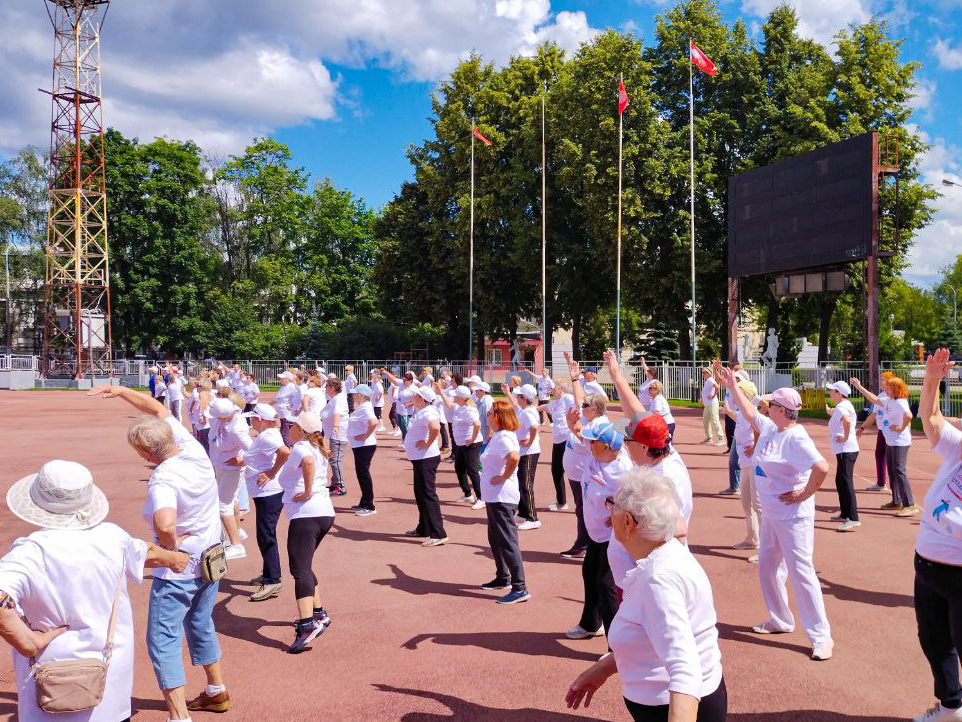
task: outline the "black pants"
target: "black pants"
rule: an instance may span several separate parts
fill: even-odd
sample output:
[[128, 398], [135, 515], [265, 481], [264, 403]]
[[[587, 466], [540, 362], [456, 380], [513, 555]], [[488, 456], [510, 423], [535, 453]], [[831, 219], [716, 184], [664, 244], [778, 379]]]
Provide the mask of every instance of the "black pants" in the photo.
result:
[[593, 632], [603, 625], [607, 634], [618, 607], [617, 594], [607, 556], [608, 542], [600, 543], [589, 540], [582, 568], [582, 572], [585, 600], [580, 625], [585, 631]]
[[382, 416], [382, 406], [374, 406], [374, 412], [376, 419], [381, 420]]
[[586, 549], [590, 540], [584, 521], [583, 512], [583, 490], [581, 482], [569, 479], [568, 483], [571, 490], [575, 505], [575, 510], [577, 522], [577, 535], [576, 540], [573, 546], [582, 549]]
[[286, 419], [280, 419], [280, 431], [282, 439], [287, 447], [290, 448], [293, 446], [289, 438], [289, 432], [293, 422]]
[[448, 425], [443, 422], [440, 425], [441, 447], [442, 450], [450, 450], [450, 438], [448, 430]]
[[354, 412], [354, 393], [347, 393], [347, 399], [349, 414]]
[[209, 456], [210, 451], [209, 446], [209, 435], [210, 429], [209, 427], [205, 429], [199, 429], [196, 433], [196, 437], [203, 447]]
[[736, 424], [736, 421], [731, 418], [726, 414], [724, 416], [724, 425], [727, 447], [728, 451], [730, 451], [733, 443]]
[[929, 561], [915, 553], [914, 562], [915, 569], [914, 600], [920, 646], [930, 665], [934, 681], [934, 694], [944, 706], [955, 709], [962, 707], [962, 691], [959, 674], [959, 652], [962, 648], [962, 567], [952, 566]]
[[[727, 718], [727, 710], [728, 704], [726, 684], [723, 678], [718, 687], [713, 693], [702, 698], [698, 705], [696, 722], [724, 722]], [[669, 718], [669, 705], [651, 706], [644, 705], [625, 699], [625, 703], [628, 710], [635, 722], [666, 722]]]
[[374, 500], [373, 481], [370, 470], [371, 463], [375, 452], [378, 449], [376, 445], [356, 447], [352, 449], [355, 465], [356, 474], [361, 493], [359, 508], [373, 510], [375, 509]]
[[907, 457], [910, 446], [896, 446], [888, 445], [885, 450], [886, 464], [892, 491], [893, 502], [906, 506], [914, 505], [913, 493], [907, 475]]
[[282, 492], [266, 496], [253, 498], [256, 517], [256, 538], [259, 550], [263, 560], [262, 574], [266, 583], [271, 584], [281, 583], [281, 570], [276, 533], [277, 522], [283, 509]]
[[496, 580], [510, 582], [513, 592], [526, 589], [523, 565], [519, 544], [517, 527], [514, 520], [517, 509], [517, 505], [498, 502], [486, 503], [486, 511], [488, 523], [488, 539], [496, 565]]
[[835, 482], [839, 498], [840, 514], [846, 520], [859, 521], [854, 484], [854, 468], [859, 452], [842, 452], [835, 455], [837, 461]]
[[295, 581], [295, 598], [299, 599], [313, 596], [318, 581], [312, 569], [313, 556], [321, 541], [331, 528], [334, 521], [334, 516], [319, 516], [295, 519], [290, 522], [287, 543], [290, 571]]
[[391, 425], [393, 429], [396, 429], [398, 425], [397, 420], [396, 409], [393, 402], [390, 407], [388, 418]]
[[[250, 403], [245, 403], [244, 413], [248, 413], [252, 411], [256, 404]], [[249, 417], [246, 419], [248, 426], [252, 426], [252, 419]]]
[[527, 521], [538, 521], [535, 499], [534, 487], [537, 465], [540, 453], [521, 456], [518, 468], [518, 476], [520, 495], [520, 501], [518, 507], [518, 515]]
[[436, 491], [436, 473], [440, 460], [440, 456], [435, 456], [430, 458], [413, 461], [413, 481], [415, 498], [419, 513], [419, 520], [416, 529], [420, 536], [427, 536], [433, 539], [439, 539], [446, 538], [438, 497]]
[[455, 472], [461, 489], [465, 497], [473, 493], [479, 500], [481, 495], [480, 488], [480, 476], [478, 468], [482, 443], [478, 441], [468, 446], [455, 445], [454, 449], [455, 459]]
[[566, 442], [562, 442], [554, 443], [552, 447], [551, 468], [552, 477], [555, 489], [557, 506], [562, 506], [566, 505], [566, 488], [563, 458], [566, 446]]

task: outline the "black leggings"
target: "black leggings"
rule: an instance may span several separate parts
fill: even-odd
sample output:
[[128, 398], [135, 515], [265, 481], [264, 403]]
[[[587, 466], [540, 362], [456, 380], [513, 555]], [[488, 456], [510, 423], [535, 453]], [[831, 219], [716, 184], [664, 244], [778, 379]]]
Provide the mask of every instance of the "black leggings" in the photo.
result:
[[450, 439], [448, 431], [448, 425], [443, 422], [440, 425], [441, 447], [442, 450], [450, 450]]
[[[727, 689], [723, 678], [716, 690], [699, 701], [696, 722], [724, 722], [727, 718]], [[666, 722], [669, 718], [669, 705], [650, 706], [637, 703], [625, 698], [625, 703], [628, 710], [635, 722]]]
[[352, 448], [354, 458], [356, 474], [361, 493], [359, 508], [369, 510], [375, 510], [374, 500], [373, 481], [370, 468], [373, 457], [377, 449], [376, 444]]
[[256, 515], [256, 538], [259, 550], [263, 559], [262, 574], [267, 584], [276, 584], [281, 582], [281, 570], [276, 533], [276, 526], [283, 508], [282, 492], [266, 496], [253, 498]]
[[562, 442], [554, 443], [552, 447], [551, 470], [556, 496], [556, 501], [558, 506], [562, 506], [566, 505], [566, 488], [563, 458], [566, 446], [566, 442]]
[[317, 583], [317, 579], [312, 569], [313, 556], [321, 541], [331, 528], [334, 521], [334, 516], [301, 517], [290, 521], [287, 543], [290, 571], [295, 581], [295, 598], [299, 599], [313, 596]]
[[947, 565], [927, 560], [915, 553], [914, 602], [920, 646], [930, 666], [934, 682], [934, 694], [943, 705], [951, 709], [958, 709], [962, 704], [962, 690], [960, 686], [958, 650], [962, 649], [962, 567]]
[[537, 465], [540, 453], [521, 456], [518, 467], [518, 475], [520, 498], [518, 509], [519, 516], [528, 521], [538, 521], [535, 499], [534, 487]]
[[454, 449], [455, 459], [455, 472], [461, 489], [466, 496], [474, 494], [477, 499], [481, 499], [480, 482], [480, 475], [478, 469], [481, 446], [481, 442], [479, 441], [469, 446], [455, 445]]
[[446, 538], [440, 506], [436, 490], [436, 474], [440, 459], [440, 455], [424, 459], [412, 461], [413, 469], [413, 483], [415, 499], [419, 514], [419, 520], [416, 529], [418, 536], [425, 536], [435, 539]]
[[841, 452], [835, 455], [837, 461], [835, 482], [839, 500], [840, 510], [839, 515], [844, 519], [855, 521], [859, 520], [854, 484], [854, 468], [859, 452]]

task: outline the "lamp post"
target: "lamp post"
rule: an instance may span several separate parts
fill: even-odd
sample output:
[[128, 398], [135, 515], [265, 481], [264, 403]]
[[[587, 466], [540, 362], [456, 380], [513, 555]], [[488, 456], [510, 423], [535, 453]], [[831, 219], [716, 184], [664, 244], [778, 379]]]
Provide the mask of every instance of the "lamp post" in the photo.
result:
[[962, 183], [955, 182], [949, 179], [942, 179], [942, 185], [949, 187], [953, 187], [951, 186], [962, 188]]

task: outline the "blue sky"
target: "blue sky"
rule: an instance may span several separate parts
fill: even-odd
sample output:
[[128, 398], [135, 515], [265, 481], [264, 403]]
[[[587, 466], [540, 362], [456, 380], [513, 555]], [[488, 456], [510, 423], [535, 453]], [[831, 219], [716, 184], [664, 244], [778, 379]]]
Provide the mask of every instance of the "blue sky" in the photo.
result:
[[[256, 135], [269, 135], [291, 146], [296, 161], [316, 177], [329, 177], [376, 207], [386, 203], [412, 172], [403, 151], [431, 134], [429, 91], [472, 48], [499, 64], [515, 53], [527, 53], [547, 38], [573, 50], [594, 32], [609, 27], [630, 30], [649, 42], [656, 14], [667, 5], [657, 0], [406, 0], [233, 0], [229, 3], [173, 0], [162, 3], [114, 2], [103, 31], [104, 122], [147, 141], [157, 135], [195, 139], [219, 161], [240, 150]], [[839, 28], [879, 15], [888, 19], [894, 36], [905, 38], [904, 57], [922, 63], [916, 121], [933, 147], [921, 163], [927, 181], [940, 184], [942, 177], [962, 181], [962, 0], [791, 0], [801, 18], [800, 33], [827, 43]], [[0, 26], [18, 29], [0, 49], [0, 60], [10, 72], [0, 76], [0, 92], [7, 101], [0, 109], [0, 154], [10, 154], [27, 143], [48, 144], [49, 100], [35, 90], [49, 84], [52, 32], [39, 0], [4, 0], [0, 9]], [[920, 236], [907, 277], [920, 285], [929, 285], [962, 248], [962, 189], [945, 188], [935, 223]], [[719, 5], [727, 22], [742, 17], [755, 32], [777, 0], [726, 0]]]

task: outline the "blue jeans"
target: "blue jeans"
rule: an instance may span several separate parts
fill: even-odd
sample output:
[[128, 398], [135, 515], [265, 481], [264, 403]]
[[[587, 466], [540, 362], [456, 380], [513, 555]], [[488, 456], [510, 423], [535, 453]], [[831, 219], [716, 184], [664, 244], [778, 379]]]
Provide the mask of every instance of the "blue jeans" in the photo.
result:
[[212, 618], [219, 582], [205, 584], [201, 578], [186, 580], [168, 580], [154, 577], [150, 593], [146, 640], [148, 652], [160, 687], [165, 690], [174, 689], [186, 685], [186, 680], [182, 657], [182, 639], [185, 634], [192, 663], [196, 666], [213, 664], [220, 659], [221, 653]]
[[733, 444], [729, 450], [728, 455], [729, 487], [732, 491], [740, 489], [740, 475], [739, 454], [737, 449], [737, 445]]

